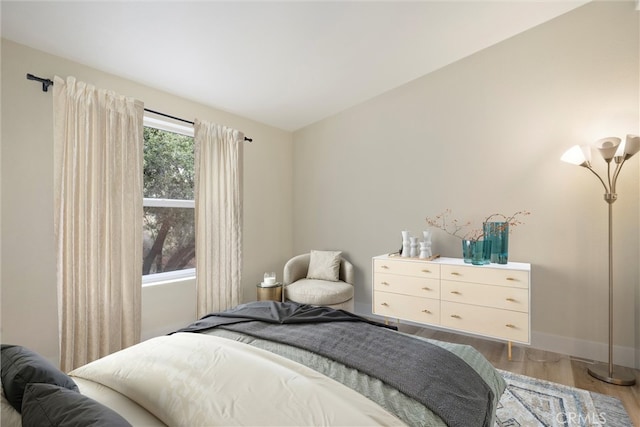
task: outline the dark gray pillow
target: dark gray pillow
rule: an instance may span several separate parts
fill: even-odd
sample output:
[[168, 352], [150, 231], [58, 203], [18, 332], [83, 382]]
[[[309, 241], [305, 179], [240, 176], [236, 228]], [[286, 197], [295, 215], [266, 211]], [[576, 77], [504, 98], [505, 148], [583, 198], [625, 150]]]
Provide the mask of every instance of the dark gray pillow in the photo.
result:
[[26, 386], [23, 400], [22, 413], [22, 427], [28, 427], [32, 426], [43, 427], [51, 426], [60, 427], [109, 427], [132, 426], [123, 417], [113, 410], [90, 398], [77, 392], [55, 385], [39, 383], [33, 383]]
[[31, 383], [45, 383], [57, 385], [78, 392], [78, 388], [74, 381], [68, 376], [57, 368], [42, 356], [24, 347], [16, 345], [3, 345], [0, 347], [1, 359], [1, 373], [2, 385], [6, 399], [17, 411], [21, 412], [23, 396], [26, 386]]

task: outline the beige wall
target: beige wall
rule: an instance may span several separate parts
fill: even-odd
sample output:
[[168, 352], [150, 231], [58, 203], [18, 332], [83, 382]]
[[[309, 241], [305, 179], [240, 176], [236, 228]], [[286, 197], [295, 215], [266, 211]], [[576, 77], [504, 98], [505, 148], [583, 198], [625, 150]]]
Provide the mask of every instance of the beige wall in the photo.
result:
[[[145, 101], [145, 107], [188, 119], [198, 118], [237, 128], [254, 139], [244, 148], [244, 251], [243, 284], [245, 300], [255, 299], [255, 285], [262, 277], [264, 271], [279, 271], [292, 253], [291, 213], [292, 209], [292, 137], [290, 133], [178, 97], [2, 39], [2, 251], [1, 274], [2, 341], [26, 345], [55, 361], [58, 357], [57, 307], [53, 223], [52, 93], [42, 93], [40, 84], [25, 79], [26, 72], [46, 77], [73, 75], [78, 79]], [[193, 297], [193, 287], [187, 285], [181, 299], [176, 300], [176, 286], [169, 287], [163, 292], [156, 288], [143, 290], [143, 336], [147, 337], [186, 317], [196, 307], [187, 307]]]
[[[639, 14], [632, 3], [609, 2], [590, 4], [343, 112], [294, 133], [294, 252], [299, 253], [312, 249], [341, 249], [356, 266], [356, 311], [371, 313], [371, 256], [399, 250], [403, 228], [416, 234], [426, 228], [425, 219], [449, 208], [461, 219], [479, 220], [494, 212], [510, 213], [524, 209], [532, 211], [525, 225], [516, 228], [510, 238], [510, 260], [532, 263], [533, 345], [606, 361], [607, 321], [607, 210], [601, 185], [588, 171], [561, 162], [559, 158], [571, 145], [591, 142], [603, 136], [639, 133]], [[616, 356], [628, 365], [639, 367], [639, 231], [639, 155], [623, 169], [618, 185], [619, 200], [615, 203], [615, 328]], [[460, 257], [460, 241], [441, 233], [434, 234], [434, 250], [444, 256]], [[594, 162], [601, 169], [604, 163], [597, 158]]]

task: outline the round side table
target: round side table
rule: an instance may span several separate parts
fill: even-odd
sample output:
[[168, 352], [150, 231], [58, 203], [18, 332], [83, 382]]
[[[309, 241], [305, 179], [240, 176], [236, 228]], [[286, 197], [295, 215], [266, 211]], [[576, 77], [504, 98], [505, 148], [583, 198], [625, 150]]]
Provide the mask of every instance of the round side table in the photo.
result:
[[257, 291], [257, 300], [260, 301], [272, 300], [277, 301], [282, 301], [282, 288], [283, 284], [279, 282], [272, 286], [265, 286], [261, 283], [256, 285]]

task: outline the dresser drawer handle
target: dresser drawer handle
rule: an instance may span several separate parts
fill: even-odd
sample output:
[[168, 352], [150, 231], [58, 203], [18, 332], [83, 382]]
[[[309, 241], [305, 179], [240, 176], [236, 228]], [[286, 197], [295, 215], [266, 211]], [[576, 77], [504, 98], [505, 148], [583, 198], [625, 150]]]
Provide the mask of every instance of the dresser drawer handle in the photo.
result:
[[422, 287], [422, 290], [429, 291], [431, 291], [431, 288], [427, 287]]
[[431, 314], [432, 312], [426, 309], [425, 309], [423, 310], [422, 311], [422, 312], [427, 314]]
[[431, 271], [427, 269], [422, 269], [421, 271], [424, 273], [431, 273]]
[[462, 319], [460, 318], [462, 317], [456, 314], [452, 314], [450, 317], [458, 319]]
[[506, 301], [511, 302], [517, 302], [517, 300], [513, 298], [506, 298]]
[[507, 277], [506, 280], [509, 281], [517, 281], [517, 279], [512, 277]]
[[450, 274], [455, 276], [459, 276], [462, 275], [458, 272], [452, 272]]
[[516, 326], [512, 324], [506, 324], [505, 326], [508, 328], [516, 328]]
[[390, 268], [386, 265], [381, 265], [380, 268], [383, 269], [388, 269]]
[[384, 302], [380, 304], [383, 306], [387, 307], [390, 305], [388, 303]]
[[457, 291], [452, 291], [449, 293], [457, 295], [461, 295], [461, 292]]
[[389, 283], [385, 281], [382, 281], [381, 284], [387, 286], [389, 286]]

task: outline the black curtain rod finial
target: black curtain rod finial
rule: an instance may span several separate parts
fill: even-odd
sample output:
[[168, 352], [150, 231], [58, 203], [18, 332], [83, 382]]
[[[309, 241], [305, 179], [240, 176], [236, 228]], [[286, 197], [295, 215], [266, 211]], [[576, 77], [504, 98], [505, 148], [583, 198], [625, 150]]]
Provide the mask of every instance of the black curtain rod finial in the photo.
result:
[[38, 77], [32, 74], [27, 73], [26, 77], [28, 80], [32, 80], [37, 81], [42, 83], [42, 89], [44, 92], [48, 92], [49, 85], [50, 86], [54, 84], [55, 83], [51, 80]]

